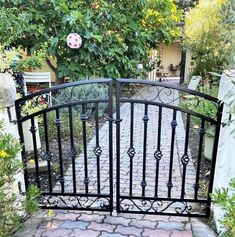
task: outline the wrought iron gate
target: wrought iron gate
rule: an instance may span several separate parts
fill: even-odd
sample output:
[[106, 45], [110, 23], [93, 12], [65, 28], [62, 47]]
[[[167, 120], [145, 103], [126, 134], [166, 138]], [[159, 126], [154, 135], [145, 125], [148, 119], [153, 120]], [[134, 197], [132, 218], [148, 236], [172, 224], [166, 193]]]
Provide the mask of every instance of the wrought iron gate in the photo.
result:
[[[212, 191], [214, 173], [223, 105], [216, 98], [191, 90], [169, 84], [130, 79], [101, 79], [95, 80], [82, 81], [55, 86], [26, 96], [15, 102], [20, 139], [23, 146], [22, 155], [25, 168], [25, 181], [27, 189], [30, 183], [35, 183], [41, 191], [40, 206], [47, 209], [62, 209], [106, 211], [112, 212], [114, 208], [119, 212], [208, 217], [210, 213], [210, 206], [211, 200], [209, 195]], [[207, 190], [201, 193], [200, 176], [204, 139], [209, 126], [214, 130], [214, 141], [210, 175]], [[190, 133], [192, 129], [191, 121], [198, 124], [198, 151], [196, 155], [196, 172], [192, 171], [192, 159], [190, 149]], [[27, 130], [25, 130], [27, 120], [30, 122], [30, 130], [33, 154], [26, 151], [25, 143]], [[108, 134], [100, 134], [101, 118], [101, 112], [106, 114], [105, 119], [108, 123]], [[177, 138], [177, 123], [182, 123], [181, 114], [185, 120], [185, 132]], [[92, 121], [94, 139], [89, 143], [87, 120]], [[38, 106], [45, 103], [46, 97], [51, 94], [53, 104], [41, 108]], [[123, 130], [129, 135], [129, 144], [123, 144], [121, 134]], [[63, 126], [69, 126], [69, 141], [65, 140], [63, 136]], [[75, 132], [80, 123], [82, 127], [82, 135], [79, 142]], [[29, 161], [31, 156], [35, 170], [35, 174], [29, 174]], [[56, 154], [52, 153], [52, 134], [57, 143]], [[46, 169], [42, 175], [39, 159], [46, 162]], [[141, 119], [135, 116], [138, 109], [143, 115], [141, 121], [142, 125], [136, 128]], [[128, 123], [122, 121], [123, 113], [129, 113]], [[50, 127], [49, 119], [52, 113], [54, 117], [54, 127]], [[30, 105], [38, 108], [30, 113], [26, 108]], [[55, 170], [53, 158], [57, 156], [57, 173]], [[202, 109], [210, 105], [210, 115]], [[113, 136], [116, 132], [115, 146], [113, 148]], [[81, 123], [75, 119], [75, 114], [79, 115]], [[167, 131], [171, 132], [163, 136], [168, 137], [165, 141], [162, 136]], [[38, 119], [40, 123], [40, 134], [38, 134]], [[62, 115], [66, 117], [66, 122], [62, 122]], [[113, 124], [117, 126], [113, 135]], [[43, 141], [40, 145], [39, 137], [43, 137]], [[106, 109], [102, 109], [102, 105], [106, 105]], [[53, 175], [57, 177], [53, 183]], [[113, 109], [114, 98], [116, 105]], [[164, 126], [169, 126], [166, 130]]]

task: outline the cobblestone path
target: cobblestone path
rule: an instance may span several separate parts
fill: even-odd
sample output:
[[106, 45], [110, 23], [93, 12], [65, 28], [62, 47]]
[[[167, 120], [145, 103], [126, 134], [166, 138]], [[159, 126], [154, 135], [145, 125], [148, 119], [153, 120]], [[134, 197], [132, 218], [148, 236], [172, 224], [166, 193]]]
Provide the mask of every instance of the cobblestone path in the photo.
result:
[[[48, 216], [46, 211], [41, 211], [38, 215], [26, 222], [26, 226], [14, 236], [38, 236], [49, 237], [53, 236], [106, 237], [137, 236], [148, 237], [192, 237], [193, 235], [198, 237], [211, 236], [215, 236], [211, 230], [204, 224], [196, 219], [191, 219], [187, 217], [181, 217], [133, 214], [117, 214], [114, 211], [113, 215], [97, 212], [71, 211], [54, 211], [52, 216]], [[154, 153], [157, 148], [158, 114], [158, 107], [153, 106], [149, 106], [148, 116], [149, 116], [147, 136], [147, 152], [146, 175], [147, 186], [146, 189], [146, 196], [154, 196], [155, 181], [155, 173], [156, 161], [154, 157]], [[133, 195], [137, 195], [141, 196], [141, 188], [143, 157], [143, 133], [144, 127], [143, 123], [144, 109], [143, 105], [137, 104], [134, 109], [134, 141], [133, 146], [136, 152], [133, 165]], [[169, 171], [169, 164], [170, 158], [172, 110], [167, 109], [163, 109], [162, 118], [161, 145], [161, 150], [163, 155], [160, 162], [159, 184], [158, 193], [159, 197], [166, 197], [167, 193], [167, 186]], [[121, 111], [121, 134], [120, 138], [121, 154], [121, 170], [120, 188], [121, 194], [129, 194], [129, 188], [130, 160], [127, 152], [130, 146], [130, 104], [122, 104]], [[182, 179], [181, 178], [181, 160], [184, 150], [185, 131], [181, 113], [177, 113], [176, 141], [174, 147], [174, 154], [172, 180], [173, 185], [172, 192], [172, 197], [180, 197]], [[109, 181], [108, 176], [109, 170], [108, 130], [109, 126], [107, 121], [99, 131], [100, 145], [102, 152], [100, 159], [101, 192], [109, 192]], [[89, 193], [97, 193], [97, 183], [96, 158], [93, 151], [96, 145], [96, 138], [94, 137], [88, 145]], [[187, 169], [185, 186], [187, 191], [185, 197], [192, 197], [194, 191], [193, 186], [195, 179], [195, 172], [189, 150], [189, 156], [190, 160]], [[76, 158], [77, 188], [79, 190], [84, 191], [84, 176], [83, 153]], [[65, 191], [72, 191], [72, 167], [69, 167], [65, 177]], [[141, 93], [150, 98], [154, 94], [154, 90], [150, 91], [142, 91]], [[113, 138], [114, 144], [114, 163], [115, 165], [115, 139], [116, 133], [114, 124]], [[58, 183], [53, 190], [60, 190], [60, 186]], [[114, 164], [114, 182], [115, 184], [115, 172], [116, 168]], [[176, 94], [171, 96], [176, 98]], [[116, 192], [114, 187], [114, 197]]]

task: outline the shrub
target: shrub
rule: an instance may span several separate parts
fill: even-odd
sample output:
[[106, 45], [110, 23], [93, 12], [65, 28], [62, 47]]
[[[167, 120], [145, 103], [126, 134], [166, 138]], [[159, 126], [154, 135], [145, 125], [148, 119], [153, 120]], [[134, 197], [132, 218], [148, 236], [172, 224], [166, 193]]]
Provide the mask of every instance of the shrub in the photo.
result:
[[231, 188], [223, 188], [215, 190], [215, 193], [211, 195], [213, 202], [220, 207], [225, 211], [225, 215], [223, 219], [223, 220], [220, 221], [224, 226], [226, 229], [225, 233], [223, 233], [222, 237], [234, 237], [235, 235], [235, 178], [234, 178], [230, 181], [229, 186]]
[[[57, 131], [55, 123], [56, 117], [55, 112], [49, 112], [48, 114], [47, 112], [48, 130], [48, 135], [50, 139], [56, 139], [57, 137]], [[61, 136], [62, 138], [66, 138], [70, 136], [70, 131], [68, 114], [65, 111], [65, 110], [60, 113], [61, 125], [60, 130], [61, 128]], [[82, 135], [82, 123], [79, 116], [74, 116], [73, 119], [73, 125], [74, 123], [73, 132], [75, 137], [81, 137]], [[44, 132], [43, 123], [40, 123], [40, 128], [39, 130], [44, 139]], [[86, 126], [89, 127], [89, 126], [90, 125]]]
[[[63, 103], [70, 100], [77, 100], [77, 101], [97, 99], [104, 99], [108, 98], [108, 87], [104, 87], [103, 85], [87, 84], [89, 85], [83, 85], [72, 88], [63, 89], [62, 91], [55, 96], [55, 101], [57, 101], [57, 103]], [[105, 103], [99, 103], [99, 116], [102, 117], [106, 111], [109, 104]], [[94, 110], [94, 106], [88, 104], [86, 112], [86, 115], [91, 118], [95, 116], [93, 116]], [[77, 106], [75, 111], [78, 116], [81, 114], [81, 106]]]
[[22, 201], [18, 198], [14, 188], [17, 189], [17, 184], [15, 179], [15, 175], [21, 171], [22, 167], [22, 163], [17, 157], [18, 153], [20, 152], [21, 148], [19, 141], [10, 134], [5, 133], [3, 130], [3, 125], [1, 121], [0, 128], [0, 236], [5, 237], [10, 236], [12, 232], [19, 226], [21, 222], [21, 218], [18, 212], [24, 210], [25, 206], [28, 213], [34, 212], [37, 208], [36, 199], [39, 194], [37, 187], [31, 187], [27, 193], [25, 201], [22, 206], [19, 202]]

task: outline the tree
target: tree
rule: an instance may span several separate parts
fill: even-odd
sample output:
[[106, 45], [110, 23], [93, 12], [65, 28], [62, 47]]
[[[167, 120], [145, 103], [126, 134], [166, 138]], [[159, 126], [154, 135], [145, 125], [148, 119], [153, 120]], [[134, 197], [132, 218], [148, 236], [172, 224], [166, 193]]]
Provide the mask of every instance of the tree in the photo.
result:
[[176, 1], [176, 2], [179, 8], [184, 10], [186, 12], [190, 10], [191, 8], [195, 7], [195, 6], [198, 2], [198, 0], [180, 0]]
[[196, 7], [191, 10], [186, 16], [185, 25], [185, 32], [186, 36], [184, 44], [188, 50], [189, 50], [196, 61], [196, 67], [194, 73], [208, 78], [209, 77], [208, 72], [213, 71], [223, 71], [223, 65], [226, 60], [227, 55], [230, 53], [232, 45], [230, 42], [225, 40], [226, 35], [230, 34], [229, 32], [223, 23], [224, 15], [223, 17], [222, 11], [223, 7], [227, 5], [231, 1], [217, 0], [210, 0], [206, 1], [200, 0]]
[[[175, 23], [180, 21], [180, 12], [172, 0], [125, 0], [121, 1], [115, 0], [110, 1], [106, 0], [87, 1], [45, 0], [34, 0], [30, 1], [24, 0], [18, 1], [0, 0], [1, 11], [5, 13], [3, 17], [7, 27], [14, 35], [14, 37], [1, 37], [0, 43], [8, 42], [11, 45], [20, 45], [25, 48], [30, 52], [46, 48], [48, 56], [57, 58], [57, 69], [50, 63], [50, 57], [45, 58], [48, 63], [57, 74], [61, 82], [64, 77], [69, 77], [73, 80], [77, 80], [81, 78], [89, 78], [93, 76], [100, 77], [133, 77], [141, 73], [137, 69], [138, 62], [144, 65], [143, 75], [152, 69], [148, 55], [150, 48], [155, 48], [158, 42], [170, 42], [180, 35]], [[83, 39], [83, 46], [78, 50], [72, 50], [66, 46], [66, 37], [71, 32], [76, 32], [80, 34]], [[0, 22], [0, 29], [1, 35], [5, 31], [5, 27]]]

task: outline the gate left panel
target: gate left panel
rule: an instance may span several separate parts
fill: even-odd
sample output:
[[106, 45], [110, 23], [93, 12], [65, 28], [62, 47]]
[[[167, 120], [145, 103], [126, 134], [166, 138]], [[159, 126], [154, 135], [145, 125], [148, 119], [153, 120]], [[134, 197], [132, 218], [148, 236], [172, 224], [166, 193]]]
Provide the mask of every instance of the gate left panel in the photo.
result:
[[[16, 101], [16, 111], [19, 131], [22, 148], [22, 154], [24, 166], [24, 173], [26, 188], [29, 189], [31, 185], [36, 185], [40, 191], [39, 206], [44, 209], [55, 209], [88, 210], [107, 211], [112, 212], [113, 208], [113, 202], [112, 163], [113, 155], [112, 138], [113, 134], [112, 121], [113, 108], [112, 93], [112, 79], [97, 79], [64, 84], [42, 90], [24, 97]], [[108, 129], [99, 129], [105, 125]]]

